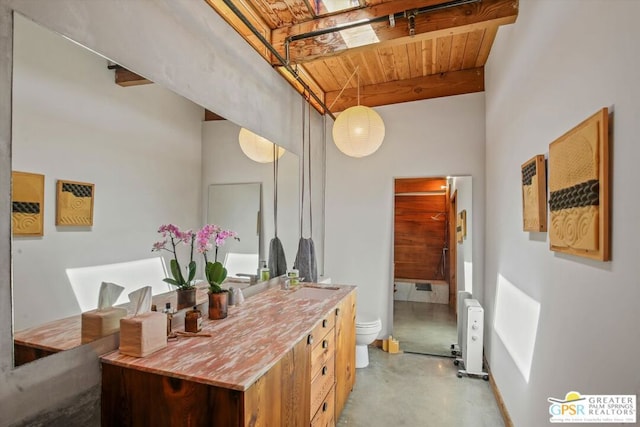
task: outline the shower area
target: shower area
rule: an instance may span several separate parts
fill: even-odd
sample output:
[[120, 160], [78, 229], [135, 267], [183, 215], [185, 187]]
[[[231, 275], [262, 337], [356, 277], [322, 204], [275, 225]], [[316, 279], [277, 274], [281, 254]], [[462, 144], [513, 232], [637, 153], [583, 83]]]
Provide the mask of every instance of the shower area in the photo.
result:
[[405, 351], [429, 354], [450, 355], [450, 345], [456, 341], [455, 299], [456, 289], [456, 253], [455, 232], [456, 194], [450, 194], [450, 185], [448, 177], [432, 177], [428, 178], [399, 178], [394, 181], [394, 281], [393, 285], [394, 305], [394, 317], [393, 336], [400, 340], [400, 346]]

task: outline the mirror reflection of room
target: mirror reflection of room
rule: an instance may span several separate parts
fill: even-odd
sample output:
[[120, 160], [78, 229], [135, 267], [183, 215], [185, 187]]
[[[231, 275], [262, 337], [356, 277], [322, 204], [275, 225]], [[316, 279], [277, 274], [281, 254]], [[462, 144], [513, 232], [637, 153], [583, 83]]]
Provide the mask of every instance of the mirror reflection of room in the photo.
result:
[[[99, 301], [99, 291], [103, 283], [112, 283], [122, 288], [108, 304], [129, 309], [129, 293], [144, 286], [152, 286], [153, 295], [162, 296], [174, 290], [162, 280], [168, 276], [164, 258], [151, 250], [159, 226], [170, 222], [196, 230], [207, 222], [206, 192], [210, 184], [224, 182], [216, 173], [239, 182], [272, 182], [270, 166], [255, 163], [243, 154], [238, 143], [239, 127], [223, 119], [204, 121], [205, 109], [150, 81], [117, 84], [113, 63], [17, 14], [14, 31], [12, 143], [12, 170], [44, 176], [41, 210], [43, 228], [41, 236], [14, 235], [12, 244], [14, 335], [14, 364], [18, 366], [48, 355], [76, 347], [90, 340], [81, 336], [81, 314], [97, 309]], [[91, 224], [70, 225], [57, 222], [57, 184], [60, 180], [92, 184], [93, 210]], [[283, 159], [280, 185], [293, 196], [283, 198], [284, 211], [297, 218], [298, 158], [289, 152]], [[259, 228], [254, 211], [252, 218], [253, 236], [246, 235], [241, 241], [254, 247], [253, 252], [262, 256], [261, 239], [269, 227]], [[208, 124], [213, 128], [226, 126], [230, 132], [227, 138], [206, 133]], [[201, 162], [202, 152], [211, 152], [224, 164]], [[297, 235], [286, 241], [292, 257]], [[264, 219], [271, 218], [269, 203], [260, 216]], [[235, 164], [243, 173], [235, 175], [227, 173]], [[225, 200], [225, 205], [250, 202], [237, 200]], [[148, 161], [148, 152], [156, 153], [153, 163]], [[259, 190], [255, 202], [259, 211], [261, 203]], [[262, 191], [271, 191], [268, 183]]]
[[[471, 220], [472, 216], [471, 201], [472, 192], [471, 177], [466, 176], [448, 177], [399, 178], [395, 180], [394, 229], [393, 337], [399, 341], [406, 352], [448, 357], [454, 357], [456, 349], [451, 346], [458, 343], [457, 320], [457, 291], [471, 291], [472, 285], [471, 238]], [[465, 224], [461, 223], [462, 211], [465, 217]]]

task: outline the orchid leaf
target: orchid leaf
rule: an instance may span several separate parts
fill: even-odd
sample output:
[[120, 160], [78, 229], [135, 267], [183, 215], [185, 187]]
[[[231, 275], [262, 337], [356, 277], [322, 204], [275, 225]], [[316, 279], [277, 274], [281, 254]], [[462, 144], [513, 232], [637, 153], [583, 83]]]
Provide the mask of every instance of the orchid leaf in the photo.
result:
[[172, 285], [176, 286], [180, 286], [180, 285], [176, 280], [169, 278], [164, 278], [163, 281]]
[[173, 276], [176, 281], [181, 285], [185, 283], [185, 281], [182, 275], [179, 264], [174, 258], [170, 262], [170, 268]]
[[194, 278], [196, 273], [196, 263], [195, 261], [191, 261], [189, 264], [188, 268], [189, 272], [189, 276], [188, 282], [191, 283], [191, 282]]

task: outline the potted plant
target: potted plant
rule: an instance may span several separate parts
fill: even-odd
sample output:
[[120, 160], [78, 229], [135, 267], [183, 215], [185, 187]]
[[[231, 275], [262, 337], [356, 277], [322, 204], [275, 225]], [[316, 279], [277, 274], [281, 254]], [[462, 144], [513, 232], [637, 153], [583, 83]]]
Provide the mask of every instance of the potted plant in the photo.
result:
[[[232, 238], [239, 240], [235, 232], [227, 230], [222, 230], [219, 226], [211, 224], [207, 224], [198, 232], [196, 236], [198, 251], [203, 254], [205, 262], [205, 277], [209, 285], [209, 293], [208, 291], [209, 305], [208, 313], [210, 319], [222, 319], [227, 317], [228, 307], [228, 290], [221, 288], [222, 282], [226, 279], [227, 271], [221, 263], [217, 261], [218, 250], [225, 242], [227, 238]], [[209, 261], [206, 253], [215, 246], [214, 262]]]
[[[163, 279], [165, 282], [177, 287], [178, 309], [195, 306], [196, 300], [196, 289], [193, 283], [196, 272], [196, 263], [193, 259], [194, 246], [196, 235], [191, 230], [181, 231], [178, 226], [171, 224], [166, 224], [159, 227], [158, 231], [161, 235], [163, 239], [153, 244], [152, 251], [158, 251], [165, 250], [173, 254], [173, 259], [170, 260], [170, 270], [172, 277]], [[186, 274], [183, 274], [182, 269], [178, 260], [177, 247], [181, 244], [189, 245], [189, 262], [186, 268]], [[171, 247], [166, 247], [169, 242]]]

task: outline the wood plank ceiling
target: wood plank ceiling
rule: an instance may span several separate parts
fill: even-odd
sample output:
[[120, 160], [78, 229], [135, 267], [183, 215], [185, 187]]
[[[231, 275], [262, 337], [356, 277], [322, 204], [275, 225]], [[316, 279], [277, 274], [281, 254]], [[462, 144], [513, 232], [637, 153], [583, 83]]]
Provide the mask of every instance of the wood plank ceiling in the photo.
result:
[[[359, 84], [359, 103], [372, 107], [396, 103], [484, 91], [484, 67], [499, 26], [515, 22], [518, 12], [518, 0], [463, 0], [463, 4], [453, 4], [461, 1], [423, 0], [350, 0], [351, 9], [326, 13], [325, 3], [332, 0], [230, 0], [283, 58], [287, 58], [305, 84], [335, 113], [357, 104]], [[294, 78], [222, 0], [204, 0], [229, 23], [300, 92], [304, 91], [303, 85]], [[294, 40], [296, 36], [349, 24], [366, 19], [375, 22], [349, 30], [352, 34], [337, 30], [326, 34]], [[354, 39], [373, 36], [378, 40], [372, 43], [354, 47]], [[390, 15], [395, 15], [395, 25], [390, 24]], [[311, 100], [315, 107], [322, 112], [320, 104]], [[348, 80], [357, 68], [357, 77]], [[414, 13], [414, 19], [405, 18]], [[414, 31], [410, 35], [410, 24]]]

